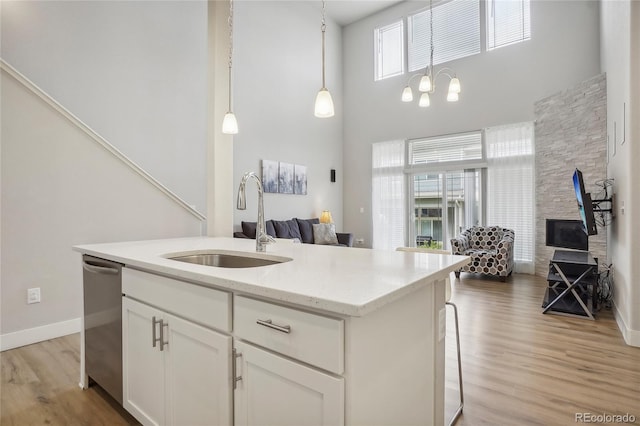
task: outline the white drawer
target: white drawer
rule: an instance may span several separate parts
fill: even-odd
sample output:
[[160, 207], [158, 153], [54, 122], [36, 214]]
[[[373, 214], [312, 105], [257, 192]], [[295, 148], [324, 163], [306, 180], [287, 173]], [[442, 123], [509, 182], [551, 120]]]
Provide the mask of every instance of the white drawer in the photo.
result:
[[344, 320], [323, 316], [236, 295], [234, 299], [234, 334], [238, 337], [280, 353], [338, 374], [342, 374], [344, 369]]
[[123, 271], [122, 282], [122, 290], [125, 295], [149, 304], [181, 317], [209, 327], [228, 332], [231, 332], [231, 293], [136, 270], [125, 267]]

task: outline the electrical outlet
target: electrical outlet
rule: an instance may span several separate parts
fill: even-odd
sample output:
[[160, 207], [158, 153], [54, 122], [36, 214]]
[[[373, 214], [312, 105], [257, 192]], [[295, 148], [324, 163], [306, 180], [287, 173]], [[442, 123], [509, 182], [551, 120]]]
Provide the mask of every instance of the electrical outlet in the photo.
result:
[[364, 245], [364, 238], [356, 238], [355, 243], [360, 246]]
[[41, 301], [40, 288], [31, 288], [27, 290], [27, 303], [29, 304], [40, 303]]
[[439, 312], [439, 316], [438, 327], [439, 331], [438, 336], [438, 342], [442, 341], [445, 337], [446, 333], [446, 312], [445, 308], [442, 308]]

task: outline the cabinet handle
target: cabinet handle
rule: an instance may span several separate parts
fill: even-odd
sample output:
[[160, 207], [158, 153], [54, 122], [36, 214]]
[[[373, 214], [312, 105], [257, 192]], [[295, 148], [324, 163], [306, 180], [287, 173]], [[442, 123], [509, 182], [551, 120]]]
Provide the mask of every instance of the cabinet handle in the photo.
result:
[[155, 316], [153, 316], [152, 319], [152, 346], [155, 347], [157, 342], [161, 340], [157, 338], [156, 333], [156, 325], [158, 322]]
[[164, 327], [168, 327], [169, 323], [165, 323], [163, 319], [162, 318], [159, 322], [160, 330], [160, 336], [159, 340], [160, 344], [160, 351], [164, 351], [164, 346], [166, 346], [170, 343], [168, 341], [164, 342]]
[[233, 357], [232, 364], [233, 389], [235, 390], [237, 387], [237, 382], [241, 381], [242, 380], [242, 376], [237, 376], [237, 358], [243, 357], [241, 353], [237, 353], [237, 350], [233, 347], [232, 352]]
[[275, 330], [289, 334], [291, 331], [291, 326], [287, 325], [278, 325], [273, 323], [271, 319], [263, 320], [258, 319], [256, 322], [258, 324]]

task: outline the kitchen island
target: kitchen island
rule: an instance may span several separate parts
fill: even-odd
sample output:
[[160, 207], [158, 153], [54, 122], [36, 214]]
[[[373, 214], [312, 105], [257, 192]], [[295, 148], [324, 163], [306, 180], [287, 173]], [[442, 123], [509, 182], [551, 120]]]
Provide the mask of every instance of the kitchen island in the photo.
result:
[[[207, 423], [212, 424], [444, 425], [444, 344], [443, 340], [445, 281], [450, 272], [468, 263], [468, 257], [444, 255], [330, 247], [282, 242], [269, 245], [266, 253], [256, 253], [254, 240], [203, 237], [76, 246], [79, 252], [123, 264], [123, 315], [124, 407], [145, 424]], [[266, 266], [239, 268], [216, 267], [179, 261], [170, 258], [214, 252], [280, 262]]]

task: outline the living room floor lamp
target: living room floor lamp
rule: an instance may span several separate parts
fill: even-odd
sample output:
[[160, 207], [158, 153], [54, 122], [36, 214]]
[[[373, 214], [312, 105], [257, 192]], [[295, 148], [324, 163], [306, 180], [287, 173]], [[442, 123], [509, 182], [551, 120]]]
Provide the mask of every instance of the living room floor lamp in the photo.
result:
[[229, 15], [228, 19], [229, 35], [229, 45], [228, 66], [229, 82], [228, 105], [228, 110], [224, 117], [222, 125], [222, 132], [225, 134], [238, 134], [238, 124], [235, 115], [232, 111], [232, 67], [233, 45], [233, 0], [229, 0]]
[[401, 100], [404, 102], [413, 102], [413, 93], [410, 85], [412, 80], [417, 77], [422, 75], [418, 87], [418, 91], [422, 93], [417, 104], [421, 107], [426, 107], [430, 106], [430, 94], [435, 93], [435, 81], [441, 74], [447, 76], [450, 80], [447, 101], [452, 102], [458, 101], [461, 88], [460, 82], [454, 71], [449, 68], [443, 67], [434, 74], [434, 67], [433, 63], [434, 59], [433, 22], [433, 17], [432, 0], [430, 0], [429, 5], [430, 31], [430, 63], [425, 69], [424, 74], [415, 74], [410, 77], [402, 93]]
[[325, 0], [322, 0], [322, 21], [321, 25], [322, 41], [322, 86], [316, 97], [315, 104], [315, 116], [321, 118], [328, 118], [334, 116], [334, 104], [330, 93], [325, 85], [325, 33], [326, 29], [325, 16]]

